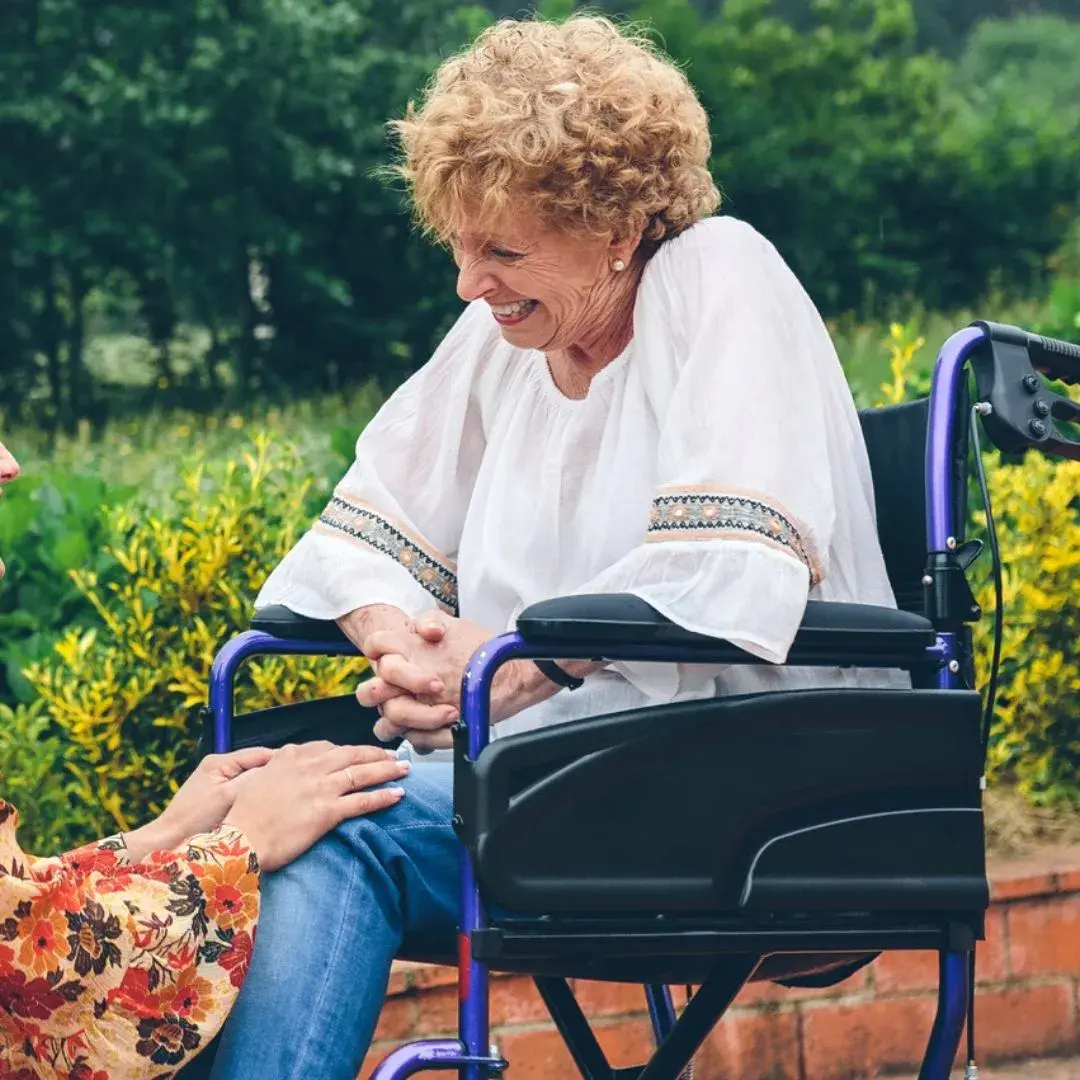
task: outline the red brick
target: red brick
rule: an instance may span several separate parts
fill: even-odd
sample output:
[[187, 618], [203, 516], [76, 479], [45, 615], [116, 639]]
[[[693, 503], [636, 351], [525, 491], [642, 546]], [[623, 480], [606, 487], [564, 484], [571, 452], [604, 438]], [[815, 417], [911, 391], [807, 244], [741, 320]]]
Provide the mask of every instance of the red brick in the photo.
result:
[[[988, 858], [988, 871], [993, 889], [1005, 888], [1013, 895], [1040, 895], [1061, 890], [1064, 880], [1080, 870], [1080, 852], [1076, 845], [1051, 848], [1043, 848], [1023, 857], [1006, 859], [995, 857]], [[1035, 892], [1016, 892], [1026, 887], [1035, 889]]]
[[[500, 1026], [549, 1021], [549, 1015], [531, 980], [523, 976], [493, 980], [490, 989], [490, 1021], [493, 1029]], [[457, 989], [456, 985], [435, 987], [421, 991], [417, 996], [417, 1007], [415, 1030], [424, 1037], [452, 1035], [458, 1031], [458, 1004]]]
[[375, 1069], [385, 1058], [389, 1053], [400, 1045], [399, 1043], [377, 1043], [372, 1046], [365, 1058], [357, 1080], [368, 1080]]
[[505, 1075], [510, 1080], [555, 1080], [576, 1075], [576, 1069], [563, 1041], [557, 1032], [551, 1029], [507, 1033], [499, 1036], [496, 1041], [504, 1058], [510, 1063]]
[[[612, 1023], [594, 1025], [597, 1038], [611, 1065], [616, 1068], [623, 1068], [642, 1065], [655, 1053], [655, 1046], [649, 1021], [642, 1019], [636, 1020], [622, 1020]], [[567, 1075], [576, 1075], [575, 1071]]]
[[490, 1014], [492, 1027], [550, 1021], [550, 1015], [531, 979], [523, 976], [517, 976], [512, 978], [493, 980], [490, 989]]
[[934, 991], [938, 986], [938, 953], [922, 951], [889, 951], [880, 956], [873, 966], [873, 984], [876, 995], [886, 996], [915, 991]]
[[579, 980], [574, 983], [574, 993], [587, 1017], [639, 1014], [648, 1012], [644, 989], [641, 984], [601, 982]]
[[[547, 1029], [511, 1032], [499, 1035], [495, 1040], [510, 1066], [506, 1074], [509, 1080], [562, 1080], [579, 1074], [558, 1032]], [[644, 1064], [654, 1051], [647, 1023], [639, 1020], [598, 1025], [595, 1029], [600, 1044], [612, 1065], [619, 1068]]]
[[[938, 957], [935, 952], [923, 951], [906, 952], [890, 951], [881, 955], [871, 967], [873, 988], [877, 995], [882, 996], [925, 991], [936, 991], [938, 983]], [[977, 980], [979, 984], [1000, 983], [1008, 979], [1008, 972], [1004, 908], [996, 907], [987, 912], [986, 925], [986, 940], [977, 944]]]
[[412, 971], [412, 985], [419, 989], [444, 986], [456, 986], [458, 977], [457, 968], [430, 964], [417, 964]]
[[813, 988], [789, 988], [767, 981], [750, 983], [741, 990], [736, 1000], [736, 1006], [753, 1006], [765, 1004], [784, 1005], [806, 1000], [832, 999], [862, 994], [866, 992], [869, 984], [869, 968], [864, 967], [847, 979], [833, 987]]
[[873, 1001], [857, 1004], [831, 1003], [808, 1003], [800, 1007], [802, 1018], [802, 1039], [806, 1076], [818, 1080], [854, 1080], [877, 1074], [880, 1070], [914, 1066], [921, 1060], [931, 1029], [936, 1006], [936, 996], [927, 995]]
[[1060, 892], [1068, 894], [1073, 893], [1080, 893], [1080, 868], [1062, 871], [1058, 876], [1058, 887]]
[[988, 911], [986, 917], [986, 940], [977, 944], [976, 979], [978, 984], [997, 983], [1005, 981], [1010, 973], [1008, 962], [1008, 940], [1006, 928], [1007, 912], [1008, 908], [1004, 906], [995, 906]]
[[398, 996], [408, 992], [412, 984], [412, 973], [407, 967], [395, 963], [391, 971], [387, 992], [387, 996]]
[[443, 986], [420, 992], [416, 997], [416, 1012], [414, 1024], [414, 1030], [418, 1037], [427, 1038], [431, 1037], [452, 1036], [458, 1034], [458, 999], [456, 986]]
[[1010, 968], [1014, 976], [1024, 976], [1058, 974], [1080, 974], [1080, 896], [1073, 895], [1056, 897], [1038, 902], [1029, 902], [1010, 905], [1007, 916], [1008, 926]]
[[1061, 892], [1073, 892], [1080, 889], [1080, 857], [1076, 846], [1045, 849], [1017, 859], [989, 859], [988, 864], [992, 895], [995, 900], [1007, 900], [1049, 895]]
[[414, 1029], [416, 1014], [416, 1000], [410, 997], [392, 997], [385, 1001], [381, 1012], [375, 1035], [375, 1040], [403, 1040], [410, 1036]]
[[1059, 983], [978, 992], [976, 999], [976, 1045], [980, 1058], [991, 1059], [1045, 1054], [1074, 1048], [1080, 1040], [1074, 1017], [1073, 987], [1065, 980]]
[[1058, 876], [1051, 872], [1039, 872], [1029, 875], [995, 880], [991, 880], [991, 898], [994, 903], [1055, 894], [1058, 887]]
[[741, 1080], [799, 1080], [799, 1051], [798, 1016], [794, 1011], [750, 1010], [735, 1010], [722, 1018], [701, 1048], [695, 1060], [696, 1075], [706, 1078], [737, 1077]]

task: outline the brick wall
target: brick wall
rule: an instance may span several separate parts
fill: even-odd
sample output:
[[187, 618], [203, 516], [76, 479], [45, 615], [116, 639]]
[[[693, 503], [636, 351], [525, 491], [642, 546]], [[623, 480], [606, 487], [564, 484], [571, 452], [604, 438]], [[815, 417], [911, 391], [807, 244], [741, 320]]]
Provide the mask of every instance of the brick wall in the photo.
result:
[[[740, 1080], [860, 1080], [886, 1071], [913, 1074], [923, 1052], [936, 1006], [936, 956], [922, 953], [891, 953], [836, 988], [825, 991], [793, 991], [763, 983], [748, 987], [711, 1035], [696, 1061], [698, 1080], [737, 1076]], [[994, 900], [988, 916], [987, 940], [979, 949], [977, 1032], [982, 1062], [1062, 1053], [1080, 1048], [1080, 849], [1069, 849], [990, 866]], [[518, 976], [496, 976], [492, 986], [493, 1037], [510, 1063], [509, 1080], [564, 1080], [578, 1075], [529, 979]], [[400, 1041], [456, 1033], [456, 971], [429, 966], [397, 965], [364, 1077]], [[574, 988], [613, 1064], [621, 1067], [643, 1063], [652, 1048], [642, 989], [631, 985], [578, 982]]]

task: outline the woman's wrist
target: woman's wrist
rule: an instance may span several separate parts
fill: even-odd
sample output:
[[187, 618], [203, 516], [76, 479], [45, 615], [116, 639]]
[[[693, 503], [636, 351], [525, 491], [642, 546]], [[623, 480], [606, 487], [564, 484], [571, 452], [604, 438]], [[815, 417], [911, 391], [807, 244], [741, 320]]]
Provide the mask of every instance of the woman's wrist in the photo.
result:
[[392, 605], [380, 603], [357, 608], [336, 620], [339, 626], [357, 648], [362, 648], [363, 641], [372, 633], [383, 630], [396, 629], [408, 623], [409, 618], [403, 610]]
[[167, 821], [160, 817], [132, 831], [123, 834], [125, 844], [132, 862], [137, 863], [143, 861], [152, 851], [173, 850], [189, 837], [183, 835]]
[[[563, 688], [553, 682], [531, 661], [522, 660], [509, 662], [495, 676], [492, 698], [493, 721], [498, 722], [551, 698]], [[602, 667], [601, 663], [590, 661], [562, 661], [558, 666], [571, 677], [585, 679]]]

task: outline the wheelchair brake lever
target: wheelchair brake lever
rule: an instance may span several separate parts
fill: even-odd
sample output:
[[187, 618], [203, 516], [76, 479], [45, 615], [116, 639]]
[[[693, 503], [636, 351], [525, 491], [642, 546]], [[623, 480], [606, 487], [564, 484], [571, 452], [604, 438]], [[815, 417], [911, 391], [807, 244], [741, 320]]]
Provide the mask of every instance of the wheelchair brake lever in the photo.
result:
[[[1080, 422], [1080, 404], [1049, 389], [1033, 363], [1033, 353], [1042, 369], [1050, 345], [1067, 353], [1070, 375], [1073, 351], [1080, 352], [1080, 347], [1062, 342], [1053, 342], [1015, 327], [980, 320], [975, 324], [987, 334], [987, 341], [971, 359], [979, 397], [991, 407], [983, 416], [983, 426], [996, 448], [1007, 453], [1019, 453], [1029, 449], [1080, 461], [1080, 439], [1069, 438], [1053, 422]], [[1063, 373], [1053, 364], [1051, 373], [1057, 378]]]
[[965, 571], [969, 569], [980, 555], [984, 546], [982, 540], [978, 539], [972, 539], [960, 544], [955, 553], [956, 558], [961, 570]]

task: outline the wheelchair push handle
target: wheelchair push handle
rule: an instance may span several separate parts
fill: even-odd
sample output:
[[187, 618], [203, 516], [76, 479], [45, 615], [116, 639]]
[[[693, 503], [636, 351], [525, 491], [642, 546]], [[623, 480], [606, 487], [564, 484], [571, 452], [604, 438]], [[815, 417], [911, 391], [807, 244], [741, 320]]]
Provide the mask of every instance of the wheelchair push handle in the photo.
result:
[[1029, 334], [1028, 352], [1034, 366], [1050, 378], [1073, 385], [1080, 383], [1080, 345], [1035, 334]]
[[986, 336], [985, 344], [974, 354], [971, 361], [980, 400], [990, 406], [983, 416], [984, 427], [993, 444], [1006, 453], [1018, 453], [1028, 449], [1036, 449], [1050, 455], [1080, 460], [1080, 438], [1056, 424], [1080, 423], [1080, 402], [1050, 389], [1043, 377], [1070, 384], [1080, 383], [1080, 345], [1035, 334], [1016, 327], [987, 321], [974, 323]]

